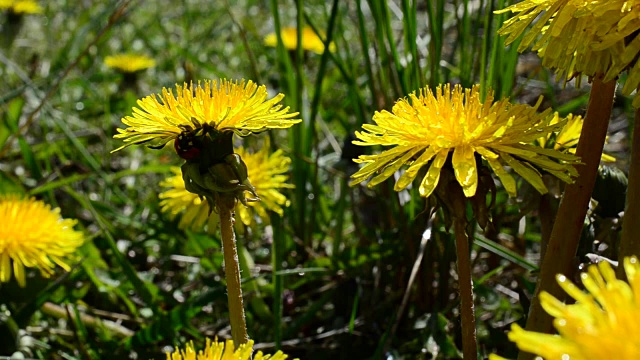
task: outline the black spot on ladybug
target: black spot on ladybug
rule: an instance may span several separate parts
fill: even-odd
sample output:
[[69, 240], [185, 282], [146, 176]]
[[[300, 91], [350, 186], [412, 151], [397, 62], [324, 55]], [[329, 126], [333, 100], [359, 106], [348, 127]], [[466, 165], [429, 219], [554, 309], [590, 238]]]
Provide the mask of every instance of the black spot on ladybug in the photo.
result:
[[200, 154], [202, 150], [197, 146], [197, 142], [193, 140], [195, 136], [195, 131], [189, 131], [185, 130], [175, 139], [174, 144], [175, 149], [178, 155], [182, 158], [186, 160], [193, 160], [197, 158]]

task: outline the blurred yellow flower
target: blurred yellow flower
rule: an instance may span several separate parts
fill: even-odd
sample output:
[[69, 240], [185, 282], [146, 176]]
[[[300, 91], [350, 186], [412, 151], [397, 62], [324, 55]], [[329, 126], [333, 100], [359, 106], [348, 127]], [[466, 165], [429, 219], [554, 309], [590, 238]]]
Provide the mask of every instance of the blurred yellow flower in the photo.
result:
[[16, 14], [39, 14], [43, 12], [43, 10], [37, 2], [30, 0], [0, 0], [0, 9], [8, 10]]
[[116, 54], [118, 55], [107, 56], [104, 61], [105, 65], [110, 68], [113, 68], [125, 73], [132, 73], [149, 68], [155, 67], [156, 63], [154, 59], [144, 55], [134, 54]]
[[558, 275], [557, 279], [561, 287], [575, 300], [575, 304], [565, 304], [544, 291], [540, 294], [541, 304], [546, 312], [555, 318], [554, 325], [560, 335], [552, 335], [527, 331], [514, 324], [508, 336], [523, 351], [539, 355], [546, 359], [640, 359], [640, 339], [636, 336], [640, 331], [640, 265], [636, 256], [623, 260], [628, 282], [616, 279], [615, 272], [607, 261], [589, 267], [588, 272], [581, 274], [581, 280], [588, 293], [583, 292], [563, 275]]
[[204, 349], [196, 353], [193, 342], [188, 343], [184, 350], [177, 350], [172, 353], [167, 353], [166, 360], [251, 360], [284, 360], [289, 357], [280, 351], [272, 355], [264, 355], [260, 350], [252, 356], [254, 341], [250, 339], [247, 343], [239, 345], [238, 349], [234, 350], [234, 344], [232, 340], [228, 340], [225, 342], [212, 341], [206, 338], [206, 344]]
[[[283, 215], [283, 206], [289, 206], [290, 201], [278, 190], [288, 188], [293, 188], [293, 185], [286, 183], [288, 176], [284, 174], [289, 170], [291, 159], [283, 155], [281, 149], [269, 155], [268, 145], [264, 145], [260, 151], [252, 154], [241, 148], [236, 149], [236, 153], [243, 159], [248, 169], [248, 177], [255, 188], [256, 192], [260, 196], [260, 201], [248, 203], [248, 208], [239, 203], [235, 206], [235, 210], [243, 223], [248, 226], [254, 221], [254, 217], [249, 209], [253, 209], [263, 222], [268, 223], [269, 219], [268, 210], [274, 211], [281, 216]], [[196, 230], [201, 230], [209, 218], [210, 208], [208, 203], [200, 199], [197, 195], [186, 190], [180, 167], [171, 168], [175, 175], [168, 178], [160, 184], [169, 189], [160, 194], [162, 211], [169, 213], [172, 218], [183, 212], [179, 225], [180, 228], [190, 228]], [[210, 223], [210, 227], [217, 224]]]
[[[312, 51], [318, 54], [322, 54], [325, 48], [323, 40], [315, 33], [311, 27], [305, 26], [302, 30], [302, 49]], [[297, 49], [297, 27], [287, 27], [281, 29], [281, 35], [284, 47], [289, 50], [293, 50]], [[264, 44], [271, 47], [277, 47], [277, 38], [276, 33], [269, 33], [264, 39]], [[329, 45], [329, 51], [335, 51], [335, 45], [332, 41]]]
[[24, 267], [38, 268], [44, 278], [52, 275], [56, 264], [67, 271], [71, 270], [67, 258], [71, 257], [83, 243], [83, 234], [73, 229], [78, 220], [62, 219], [58, 208], [52, 210], [50, 206], [33, 198], [23, 199], [16, 195], [0, 195], [0, 250], [0, 282], [6, 282], [10, 280], [12, 270], [19, 285], [24, 287], [26, 283]]
[[259, 86], [252, 81], [231, 82], [225, 79], [219, 82], [215, 80], [206, 80], [203, 87], [199, 81], [196, 87], [192, 84], [176, 85], [176, 97], [171, 90], [163, 89], [161, 94], [148, 96], [137, 101], [138, 107], [133, 107], [133, 115], [124, 117], [121, 122], [130, 127], [118, 130], [119, 134], [114, 135], [114, 138], [121, 139], [126, 143], [115, 151], [131, 145], [147, 143], [153, 147], [162, 147], [168, 142], [176, 139], [182, 132], [197, 130], [206, 126], [218, 132], [234, 132], [241, 136], [274, 128], [288, 128], [302, 120], [294, 119], [299, 113], [288, 113], [289, 107], [282, 108], [280, 102], [285, 95], [279, 94], [267, 101], [268, 92], [265, 86]]
[[547, 189], [536, 167], [549, 173], [566, 182], [572, 182], [577, 173], [573, 166], [579, 159], [573, 155], [549, 149], [543, 149], [532, 144], [535, 139], [560, 129], [564, 124], [564, 120], [552, 124], [558, 116], [549, 109], [541, 113], [536, 112], [543, 98], [533, 107], [523, 104], [511, 104], [507, 98], [494, 103], [493, 93], [489, 92], [484, 103], [480, 101], [479, 86], [464, 90], [457, 84], [451, 92], [450, 85], [437, 86], [435, 95], [429, 88], [421, 89], [417, 96], [415, 92], [409, 95], [410, 102], [404, 98], [397, 101], [390, 112], [384, 110], [374, 114], [373, 119], [376, 125], [367, 124], [363, 125], [364, 132], [355, 132], [358, 139], [354, 144], [364, 146], [379, 145], [395, 147], [376, 155], [363, 155], [353, 161], [366, 164], [353, 177], [352, 185], [358, 184], [380, 171], [367, 185], [372, 187], [387, 179], [406, 164], [408, 168], [396, 182], [395, 190], [399, 191], [411, 184], [423, 167], [431, 163], [419, 187], [420, 196], [427, 197], [432, 193], [438, 183], [441, 169], [450, 155], [455, 176], [467, 197], [474, 196], [478, 184], [477, 153], [489, 164], [511, 196], [516, 196], [516, 181], [504, 168], [510, 167], [532, 185], [541, 193], [546, 193]]
[[[640, 53], [640, 38], [638, 34], [640, 27], [640, 2], [636, 0], [526, 0], [495, 12], [500, 13], [510, 11], [517, 14], [506, 21], [498, 32], [502, 35], [507, 35], [506, 44], [510, 44], [523, 34], [531, 23], [535, 23], [524, 36], [518, 48], [520, 53], [533, 44], [532, 50], [538, 52], [544, 66], [555, 69], [563, 76], [569, 79], [581, 74], [589, 76], [604, 75], [604, 81], [614, 80], [622, 71], [628, 70], [629, 75], [622, 90], [623, 94], [628, 95], [640, 85], [640, 64], [637, 60]], [[640, 97], [636, 96], [634, 100], [634, 106], [640, 106]]]
[[[545, 137], [541, 137], [537, 139], [538, 145], [544, 148], [551, 148], [560, 151], [565, 150], [575, 155], [575, 153], [583, 127], [584, 119], [580, 116], [574, 116], [570, 113], [566, 119], [566, 123], [557, 134], [549, 134]], [[609, 155], [603, 153], [601, 157], [603, 162], [616, 162], [615, 158]], [[556, 118], [550, 123], [553, 124], [558, 122], [560, 118]]]

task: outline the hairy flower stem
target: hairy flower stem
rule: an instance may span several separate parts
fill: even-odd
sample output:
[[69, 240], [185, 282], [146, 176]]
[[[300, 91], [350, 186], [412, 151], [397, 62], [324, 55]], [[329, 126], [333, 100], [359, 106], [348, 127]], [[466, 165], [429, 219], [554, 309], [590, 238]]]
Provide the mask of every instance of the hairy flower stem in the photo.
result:
[[[640, 109], [636, 109], [635, 114], [633, 133], [633, 137], [630, 156], [630, 165], [628, 177], [628, 183], [621, 239], [618, 259], [622, 259], [633, 255], [640, 256], [640, 241], [636, 238], [640, 232], [640, 201]], [[624, 267], [620, 264], [617, 270], [618, 278], [625, 279]]]
[[464, 220], [457, 218], [454, 221], [454, 229], [456, 240], [457, 264], [458, 272], [460, 304], [461, 312], [462, 334], [463, 359], [477, 359], [476, 327], [474, 311], [473, 288], [471, 273], [469, 242], [466, 232]]
[[233, 342], [236, 347], [249, 341], [248, 340], [243, 303], [238, 256], [235, 235], [233, 227], [233, 217], [232, 213], [235, 203], [235, 198], [232, 196], [220, 195], [217, 200], [218, 211], [220, 218], [220, 224], [224, 259], [230, 321]]
[[[583, 165], [575, 165], [580, 175], [574, 184], [567, 185], [559, 207], [547, 248], [545, 256], [543, 260], [536, 290], [532, 299], [526, 330], [547, 333], [552, 333], [552, 318], [543, 309], [540, 303], [539, 294], [543, 290], [560, 299], [564, 299], [564, 293], [555, 280], [556, 274], [563, 274], [572, 279], [572, 265], [576, 252], [588, 206], [595, 182], [606, 135], [613, 102], [613, 98], [616, 84], [615, 80], [603, 84], [601, 77], [596, 77], [593, 82], [586, 116], [576, 152], [581, 158]], [[532, 359], [533, 355], [521, 352], [518, 359]]]

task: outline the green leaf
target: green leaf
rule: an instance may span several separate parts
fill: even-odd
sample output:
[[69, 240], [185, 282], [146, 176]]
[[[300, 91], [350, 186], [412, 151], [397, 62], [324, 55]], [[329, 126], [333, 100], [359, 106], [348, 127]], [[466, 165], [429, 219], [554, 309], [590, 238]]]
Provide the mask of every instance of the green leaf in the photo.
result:
[[3, 148], [10, 135], [17, 133], [19, 120], [25, 103], [25, 101], [22, 97], [18, 97], [10, 101], [7, 105], [7, 111], [3, 113], [3, 115], [0, 124], [0, 148]]

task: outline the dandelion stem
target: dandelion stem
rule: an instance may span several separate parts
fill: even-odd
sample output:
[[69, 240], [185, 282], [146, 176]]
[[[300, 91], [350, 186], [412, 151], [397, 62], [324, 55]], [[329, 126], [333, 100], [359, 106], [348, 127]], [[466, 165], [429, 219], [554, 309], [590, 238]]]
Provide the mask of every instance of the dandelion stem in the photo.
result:
[[539, 214], [541, 230], [541, 235], [540, 262], [544, 258], [553, 226], [554, 218], [554, 210], [552, 204], [552, 198], [550, 194], [545, 194], [540, 197], [538, 210]]
[[464, 359], [476, 359], [477, 355], [476, 332], [473, 296], [473, 288], [471, 272], [469, 242], [466, 232], [464, 219], [454, 218], [454, 229], [456, 240], [457, 264], [458, 270], [459, 292], [461, 303], [462, 342]]
[[[579, 176], [574, 184], [567, 185], [559, 207], [546, 251], [546, 255], [543, 259], [537, 287], [533, 297], [526, 329], [532, 331], [548, 333], [552, 332], [552, 318], [545, 313], [540, 303], [539, 294], [543, 290], [561, 300], [565, 295], [555, 280], [556, 274], [564, 274], [571, 279], [572, 273], [572, 267], [588, 206], [594, 185], [606, 135], [613, 102], [613, 98], [616, 84], [615, 80], [603, 84], [601, 77], [594, 77], [593, 84], [584, 124], [585, 131], [581, 133], [576, 153], [580, 157], [583, 164], [576, 166]], [[518, 359], [530, 359], [532, 355], [521, 352]]]
[[[640, 242], [636, 239], [638, 234], [640, 234], [640, 204], [640, 109], [636, 109], [635, 114], [633, 133], [633, 137], [630, 156], [630, 165], [628, 177], [628, 183], [621, 239], [619, 254], [618, 258], [622, 259], [633, 255], [640, 256]], [[618, 277], [624, 279], [624, 267], [620, 265], [618, 268]]]
[[248, 340], [243, 303], [238, 256], [235, 235], [233, 227], [233, 217], [232, 213], [235, 203], [234, 197], [229, 197], [222, 195], [217, 200], [218, 210], [220, 218], [220, 224], [224, 258], [230, 321], [233, 342], [236, 347], [249, 341]]

